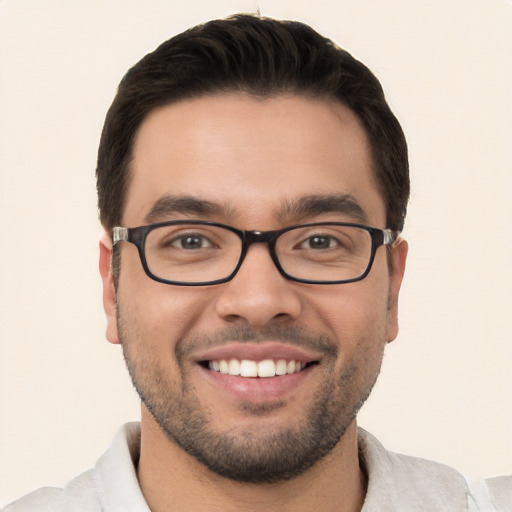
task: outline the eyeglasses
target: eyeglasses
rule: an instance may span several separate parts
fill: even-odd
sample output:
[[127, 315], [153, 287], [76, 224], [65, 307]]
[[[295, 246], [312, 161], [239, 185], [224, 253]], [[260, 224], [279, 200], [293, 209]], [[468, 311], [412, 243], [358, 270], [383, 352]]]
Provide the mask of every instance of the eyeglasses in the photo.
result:
[[176, 220], [132, 228], [118, 227], [113, 228], [113, 244], [124, 241], [134, 244], [137, 248], [144, 270], [150, 278], [162, 283], [184, 286], [199, 286], [219, 284], [231, 280], [240, 268], [251, 244], [266, 243], [272, 260], [281, 274], [292, 281], [313, 284], [340, 284], [361, 280], [367, 276], [371, 268], [378, 246], [394, 244], [400, 233], [387, 229], [383, 230], [356, 224], [336, 222], [314, 223], [292, 226], [280, 230], [268, 231], [245, 231], [215, 222]]

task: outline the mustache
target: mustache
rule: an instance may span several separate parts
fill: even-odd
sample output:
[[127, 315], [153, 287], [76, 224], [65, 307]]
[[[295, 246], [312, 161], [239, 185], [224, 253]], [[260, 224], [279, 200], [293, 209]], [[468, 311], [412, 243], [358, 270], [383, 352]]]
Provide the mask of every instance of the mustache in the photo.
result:
[[248, 343], [260, 343], [266, 341], [279, 341], [288, 344], [313, 350], [328, 358], [334, 358], [338, 356], [339, 350], [338, 346], [332, 339], [327, 336], [311, 332], [302, 327], [294, 326], [281, 326], [275, 325], [256, 328], [246, 325], [228, 327], [211, 333], [202, 333], [182, 338], [177, 342], [175, 351], [178, 361], [183, 360], [196, 351], [217, 347], [229, 342]]

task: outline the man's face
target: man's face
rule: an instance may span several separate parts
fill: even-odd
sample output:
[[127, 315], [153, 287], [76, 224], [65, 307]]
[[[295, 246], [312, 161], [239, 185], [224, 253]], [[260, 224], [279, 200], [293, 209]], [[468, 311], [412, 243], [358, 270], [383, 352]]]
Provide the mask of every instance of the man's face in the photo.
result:
[[[312, 285], [288, 281], [276, 269], [265, 244], [252, 245], [238, 274], [226, 284], [192, 287], [166, 285], [152, 280], [144, 272], [135, 245], [120, 244], [122, 260], [116, 296], [107, 269], [108, 250], [102, 250], [108, 340], [122, 344], [129, 371], [144, 404], [143, 414], [156, 421], [169, 438], [216, 473], [236, 480], [258, 482], [282, 480], [300, 474], [334, 448], [370, 392], [379, 371], [385, 344], [397, 335], [396, 305], [406, 254], [405, 243], [394, 250], [394, 272], [390, 275], [384, 247], [379, 248], [370, 274], [360, 282], [335, 285]], [[211, 220], [246, 230], [273, 230], [296, 224], [327, 221], [356, 222], [385, 229], [385, 208], [373, 175], [369, 145], [364, 130], [353, 113], [335, 100], [310, 99], [299, 96], [278, 96], [263, 100], [236, 93], [208, 96], [179, 102], [155, 110], [144, 121], [137, 134], [122, 226], [131, 227], [175, 219]], [[210, 369], [210, 361], [259, 361], [268, 360], [300, 363], [301, 371], [267, 378], [235, 376]], [[315, 196], [314, 207], [298, 208]]]

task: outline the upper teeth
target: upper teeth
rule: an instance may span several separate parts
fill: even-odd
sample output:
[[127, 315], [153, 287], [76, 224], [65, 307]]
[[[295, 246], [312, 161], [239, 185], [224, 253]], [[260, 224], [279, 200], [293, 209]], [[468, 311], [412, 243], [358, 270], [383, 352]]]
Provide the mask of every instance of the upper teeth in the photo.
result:
[[293, 374], [302, 370], [306, 365], [306, 363], [292, 360], [288, 361], [281, 359], [275, 361], [270, 359], [260, 361], [231, 359], [229, 360], [224, 359], [220, 360], [214, 360], [209, 362], [209, 369], [215, 371], [225, 374], [246, 377], [273, 377], [277, 375]]

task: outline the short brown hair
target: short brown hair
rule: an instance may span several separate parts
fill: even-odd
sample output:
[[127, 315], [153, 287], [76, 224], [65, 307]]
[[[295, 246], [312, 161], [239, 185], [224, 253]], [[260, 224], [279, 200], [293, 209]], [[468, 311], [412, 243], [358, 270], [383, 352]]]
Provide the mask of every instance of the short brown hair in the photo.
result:
[[386, 206], [387, 227], [400, 232], [403, 228], [410, 188], [407, 149], [405, 138], [399, 123], [387, 104], [380, 82], [365, 65], [305, 24], [291, 21], [281, 21], [250, 15], [237, 15], [224, 19], [211, 21], [188, 30], [170, 39], [148, 54], [127, 72], [120, 84], [114, 100], [107, 114], [100, 142], [96, 172], [100, 219], [105, 228], [110, 229], [120, 224], [130, 177], [130, 167], [134, 138], [141, 123], [150, 112], [159, 107], [179, 100], [218, 92], [241, 91], [260, 97], [265, 97], [283, 93], [293, 93], [315, 97], [333, 97], [351, 109], [358, 117], [366, 130], [372, 150], [375, 175]]

